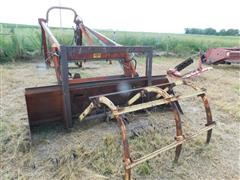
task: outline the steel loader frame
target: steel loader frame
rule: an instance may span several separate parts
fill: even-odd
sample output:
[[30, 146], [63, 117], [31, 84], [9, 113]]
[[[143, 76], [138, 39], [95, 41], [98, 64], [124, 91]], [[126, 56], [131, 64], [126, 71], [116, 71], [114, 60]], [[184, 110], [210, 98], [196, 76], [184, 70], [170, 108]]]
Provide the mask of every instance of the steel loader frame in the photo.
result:
[[[73, 9], [64, 7], [53, 7], [48, 10], [46, 19], [39, 19], [42, 32], [43, 48], [46, 62], [49, 66], [52, 60], [56, 72], [57, 84], [49, 86], [35, 87], [25, 89], [26, 102], [30, 127], [40, 124], [55, 121], [63, 122], [67, 129], [73, 127], [74, 121], [86, 121], [92, 119], [105, 118], [109, 118], [117, 121], [121, 134], [123, 150], [124, 171], [125, 169], [124, 179], [131, 179], [131, 169], [137, 165], [145, 161], [153, 158], [161, 153], [170, 149], [176, 147], [175, 157], [175, 161], [177, 161], [181, 152], [182, 144], [192, 138], [204, 132], [207, 132], [207, 138], [206, 142], [209, 143], [215, 122], [213, 121], [211, 112], [207, 98], [204, 92], [186, 80], [182, 80], [170, 83], [165, 75], [152, 76], [152, 47], [130, 47], [122, 46], [104, 36], [96, 31], [86, 27], [78, 18], [78, 16]], [[127, 137], [126, 128], [123, 115], [129, 113], [154, 107], [158, 107], [166, 104], [170, 105], [175, 119], [176, 129], [176, 134], [174, 142], [139, 159], [135, 160], [131, 159]], [[205, 127], [201, 129], [194, 135], [187, 137], [183, 134], [180, 115], [182, 111], [178, 101], [190, 97], [200, 97], [204, 105], [207, 119]], [[74, 15], [74, 23], [77, 25], [74, 31], [75, 39], [75, 45], [72, 46], [60, 45], [47, 25], [49, 12], [53, 9], [64, 9], [73, 11]], [[68, 64], [72, 62], [80, 63], [94, 60], [102, 61], [109, 60], [109, 61], [116, 60], [123, 66], [123, 74], [121, 75], [96, 77], [92, 78], [82, 78], [78, 75], [73, 77], [69, 75], [69, 69]], [[139, 76], [133, 63], [133, 59], [130, 56], [131, 53], [143, 53], [146, 57], [145, 75]], [[184, 95], [176, 95], [173, 90], [174, 86], [183, 85], [193, 88], [196, 92], [192, 94]], [[90, 37], [90, 33], [94, 36], [106, 46], [94, 46]], [[126, 84], [131, 88], [120, 92], [118, 87], [121, 83]], [[87, 41], [90, 45], [84, 46], [81, 39], [82, 35], [86, 37]]]

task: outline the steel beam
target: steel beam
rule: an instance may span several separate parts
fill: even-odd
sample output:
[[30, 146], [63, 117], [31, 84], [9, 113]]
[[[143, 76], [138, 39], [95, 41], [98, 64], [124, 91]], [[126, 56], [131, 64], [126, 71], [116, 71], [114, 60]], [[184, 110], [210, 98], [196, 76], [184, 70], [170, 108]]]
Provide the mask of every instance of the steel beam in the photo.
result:
[[60, 46], [61, 50], [60, 55], [61, 55], [60, 64], [61, 74], [62, 92], [63, 102], [64, 118], [65, 126], [67, 129], [72, 127], [73, 126], [72, 121], [71, 103], [70, 96], [70, 92], [68, 78], [68, 63], [66, 47], [64, 46]]

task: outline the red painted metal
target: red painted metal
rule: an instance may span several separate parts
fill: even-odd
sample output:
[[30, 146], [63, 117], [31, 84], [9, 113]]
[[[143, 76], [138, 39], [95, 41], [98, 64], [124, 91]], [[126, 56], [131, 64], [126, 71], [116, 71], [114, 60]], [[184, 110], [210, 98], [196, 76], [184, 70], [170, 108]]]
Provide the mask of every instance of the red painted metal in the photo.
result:
[[[108, 38], [100, 33], [85, 26], [82, 21], [81, 21], [77, 18], [79, 17], [75, 11], [71, 8], [54, 6], [48, 9], [46, 17], [46, 20], [41, 18], [39, 19], [39, 23], [41, 27], [42, 31], [42, 41], [43, 41], [42, 45], [44, 49], [44, 55], [48, 65], [50, 65], [49, 56], [57, 54], [60, 50], [59, 48], [60, 44], [59, 43], [56, 39], [47, 25], [47, 24], [49, 20], [49, 14], [51, 10], [56, 9], [63, 9], [72, 11], [74, 14], [74, 18], [73, 22], [76, 24], [76, 28], [74, 29], [78, 30], [79, 25], [82, 32], [81, 32], [83, 36], [87, 39], [88, 45], [93, 45], [93, 41], [91, 36], [90, 35], [90, 34], [96, 38], [104, 44], [108, 46], [121, 46], [121, 45]], [[117, 53], [113, 54], [105, 53], [100, 54], [94, 53], [83, 53], [77, 57], [75, 57], [76, 60], [81, 62], [86, 60], [87, 59], [108, 59], [121, 58], [125, 61], [121, 61], [125, 77], [126, 76], [136, 76], [138, 75], [128, 53]], [[48, 51], [46, 33], [47, 35], [51, 45], [52, 50], [49, 50]], [[54, 67], [59, 66], [59, 63], [57, 66], [56, 62], [59, 62], [58, 57], [54, 57]], [[60, 75], [58, 71], [55, 72], [58, 80]]]
[[[215, 65], [219, 64], [223, 64], [240, 63], [240, 48], [211, 48], [207, 50], [206, 53], [201, 55], [199, 61], [197, 69], [194, 70], [184, 74], [181, 74], [180, 71], [188, 66], [192, 63], [193, 63], [193, 60], [190, 58], [182, 62], [174, 68], [169, 69], [167, 72], [168, 75], [175, 78], [180, 78], [184, 79], [200, 75], [202, 73], [212, 69], [212, 67], [203, 67], [202, 64], [211, 64]], [[192, 60], [190, 63], [189, 60]]]
[[[52, 86], [48, 86], [31, 88], [27, 88], [25, 91], [26, 101], [28, 113], [29, 120], [29, 124], [32, 125], [40, 124], [44, 122], [57, 121], [63, 121], [63, 103], [62, 96], [61, 85], [54, 85]], [[70, 84], [70, 95], [72, 110], [72, 115], [74, 116], [82, 112], [87, 106], [90, 102], [89, 97], [98, 95], [103, 94], [115, 92], [119, 91], [119, 83], [122, 82], [128, 84], [129, 88], [138, 88], [147, 86], [147, 77], [135, 78], [123, 78], [102, 79], [102, 81], [99, 80], [83, 82], [74, 82]], [[128, 100], [131, 95], [130, 93], [128, 96], [115, 95], [110, 98], [113, 102], [117, 104], [122, 105]], [[153, 78], [152, 84], [161, 84], [168, 83], [167, 77], [163, 76], [157, 76]]]
[[204, 67], [202, 66], [202, 62], [200, 58], [199, 61], [197, 69], [191, 71], [184, 74], [183, 75], [180, 71], [187, 67], [194, 62], [193, 59], [189, 58], [179, 64], [174, 68], [168, 69], [167, 73], [170, 77], [177, 78], [186, 79], [192, 77], [197, 76], [201, 74], [202, 74], [202, 73], [212, 69], [212, 67]]
[[209, 48], [204, 55], [202, 55], [201, 59], [203, 63], [210, 64], [215, 64], [213, 65], [222, 64], [227, 64], [236, 63], [240, 63], [240, 48]]
[[[175, 118], [176, 130], [176, 142], [172, 145], [168, 145], [164, 151], [171, 148], [176, 147], [175, 157], [175, 161], [177, 161], [181, 152], [182, 144], [186, 140], [182, 130], [180, 114], [182, 111], [178, 102], [181, 96], [174, 96], [173, 87], [180, 84], [190, 86], [196, 90], [200, 90], [186, 80], [181, 83], [170, 83], [165, 75], [152, 76], [152, 47], [130, 47], [122, 46], [101, 34], [83, 25], [76, 12], [72, 8], [60, 7], [52, 7], [47, 11], [46, 20], [39, 18], [39, 23], [41, 27], [44, 52], [46, 62], [49, 66], [52, 60], [55, 70], [58, 84], [49, 86], [30, 88], [25, 89], [25, 94], [29, 123], [31, 127], [37, 125], [53, 121], [59, 121], [65, 124], [66, 129], [71, 128], [75, 119], [82, 120], [80, 116], [87, 118], [106, 117], [110, 116], [118, 122], [122, 140], [123, 148], [123, 157], [125, 173], [124, 178], [127, 180], [131, 179], [131, 168], [142, 162], [154, 157], [160, 153], [156, 151], [135, 161], [131, 159], [126, 130], [123, 114], [131, 112], [138, 111], [142, 109], [155, 107], [165, 104], [170, 104]], [[77, 25], [74, 30], [75, 46], [66, 46], [59, 44], [47, 25], [49, 14], [52, 9], [63, 9], [72, 11], [75, 14], [73, 22]], [[122, 65], [123, 69], [123, 74], [112, 76], [107, 76], [88, 78], [83, 78], [79, 75], [73, 78], [69, 76], [68, 62], [81, 63], [96, 60], [100, 61], [111, 60], [117, 59]], [[146, 54], [145, 76], [139, 77], [135, 67], [129, 54], [134, 52]], [[212, 117], [208, 101], [204, 93], [201, 91], [196, 94], [202, 98], [206, 112], [207, 118], [207, 122], [206, 126], [210, 126], [213, 124]], [[94, 46], [90, 34], [94, 36], [106, 46]], [[175, 70], [179, 72], [191, 62], [188, 60], [175, 67]], [[210, 140], [213, 127], [209, 127], [203, 131], [208, 130], [207, 137], [207, 144]], [[89, 46], [82, 45], [82, 35], [86, 37]], [[121, 90], [120, 84], [127, 85], [127, 90]], [[132, 104], [126, 105], [132, 99]], [[198, 70], [202, 70], [201, 63]], [[190, 97], [193, 95], [188, 95], [185, 97]], [[151, 88], [156, 90], [150, 91]]]

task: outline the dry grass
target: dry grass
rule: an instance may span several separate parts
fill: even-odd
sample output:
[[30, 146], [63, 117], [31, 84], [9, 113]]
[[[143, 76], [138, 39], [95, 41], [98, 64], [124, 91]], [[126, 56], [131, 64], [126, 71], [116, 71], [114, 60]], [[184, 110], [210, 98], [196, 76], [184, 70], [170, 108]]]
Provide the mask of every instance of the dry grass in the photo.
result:
[[[0, 176], [4, 179], [115, 179], [121, 179], [123, 171], [122, 163], [121, 142], [118, 128], [116, 122], [109, 122], [82, 124], [76, 123], [71, 132], [65, 132], [62, 126], [57, 124], [47, 127], [35, 128], [30, 140], [24, 96], [24, 88], [55, 83], [54, 70], [41, 68], [37, 68], [39, 61], [21, 63], [7, 64], [1, 65], [1, 121], [0, 131], [1, 139], [1, 149]], [[195, 83], [208, 89], [208, 95], [214, 118], [218, 124], [213, 133], [212, 141], [209, 145], [205, 145], [205, 135], [201, 135], [192, 141], [183, 145], [183, 150], [178, 163], [173, 163], [174, 150], [169, 151], [134, 168], [132, 173], [136, 179], [240, 179], [240, 159], [239, 108], [239, 66], [217, 66], [211, 71], [195, 79]], [[140, 114], [129, 114], [130, 123], [127, 127], [132, 157], [136, 158], [153, 151], [173, 141], [175, 130], [173, 116], [170, 111], [159, 110]], [[182, 117], [185, 135], [191, 134], [204, 125], [205, 121], [205, 113], [200, 100], [195, 98], [180, 102], [185, 113]], [[154, 74], [162, 74], [167, 69], [175, 65], [181, 59], [163, 58], [157, 58], [153, 70]], [[144, 125], [144, 129], [139, 131], [139, 137], [133, 137], [131, 131], [140, 125]], [[104, 70], [100, 71], [97, 63], [95, 69], [99, 72], [114, 72], [111, 65], [106, 65]], [[91, 69], [85, 68], [84, 72], [87, 76]], [[179, 87], [178, 92], [183, 92], [185, 89]], [[141, 62], [138, 69], [143, 69]]]

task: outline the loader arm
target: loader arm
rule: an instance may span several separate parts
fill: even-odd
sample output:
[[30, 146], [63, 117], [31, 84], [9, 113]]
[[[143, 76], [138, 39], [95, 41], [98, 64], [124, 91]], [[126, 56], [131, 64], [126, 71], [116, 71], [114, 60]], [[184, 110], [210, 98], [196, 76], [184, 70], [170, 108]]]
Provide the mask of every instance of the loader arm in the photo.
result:
[[[57, 57], [59, 54], [60, 49], [59, 44], [57, 40], [54, 36], [47, 24], [49, 20], [49, 15], [52, 10], [56, 9], [69, 10], [73, 12], [74, 16], [73, 22], [74, 22], [76, 27], [75, 30], [81, 31], [82, 36], [86, 38], [87, 40], [88, 45], [94, 45], [93, 42], [92, 36], [98, 40], [106, 46], [121, 46], [121, 45], [108, 38], [102, 34], [85, 26], [82, 21], [77, 18], [79, 17], [76, 12], [76, 11], [71, 8], [65, 7], [54, 6], [54, 7], [49, 8], [46, 15], [46, 19], [44, 19], [40, 18], [38, 21], [40, 25], [42, 34], [42, 44], [44, 51], [44, 55], [47, 65], [51, 65], [50, 59], [53, 59], [54, 64], [54, 68], [59, 67], [59, 58]], [[139, 75], [138, 74], [134, 65], [128, 53], [126, 51], [125, 55], [121, 55], [118, 57], [116, 55], [112, 58], [118, 58], [124, 59], [121, 61], [119, 61], [122, 66], [124, 73], [125, 77], [126, 76], [134, 77]], [[93, 59], [100, 59], [102, 58], [111, 60], [112, 57], [102, 53], [103, 54], [97, 54], [99, 55], [92, 53], [94, 54], [86, 54], [86, 57]], [[60, 79], [60, 75], [58, 71], [59, 70], [56, 70], [56, 75], [59, 82]], [[50, 49], [48, 48], [47, 43], [48, 39], [50, 43]], [[84, 61], [86, 60], [80, 58], [79, 61]], [[76, 45], [80, 45], [82, 44], [78, 44]]]
[[[206, 143], [209, 143], [212, 135], [212, 128], [215, 126], [206, 94], [192, 83], [185, 80], [181, 81], [169, 82], [166, 74], [152, 75], [153, 55], [153, 51], [152, 47], [144, 46], [123, 46], [117, 43], [98, 32], [85, 26], [75, 11], [71, 8], [54, 6], [47, 11], [46, 19], [39, 19], [42, 35], [42, 43], [46, 64], [51, 65], [55, 68], [57, 83], [49, 86], [45, 86], [26, 88], [25, 93], [26, 104], [30, 129], [34, 126], [55, 121], [60, 122], [64, 125], [66, 129], [72, 128], [76, 121], [87, 121], [91, 119], [111, 119], [117, 121], [121, 134], [124, 171], [124, 180], [131, 180], [131, 169], [143, 162], [147, 161], [172, 148], [176, 148], [174, 161], [178, 161], [181, 151], [183, 143], [204, 132], [207, 132], [207, 138]], [[174, 142], [149, 154], [143, 156], [138, 159], [132, 159], [131, 156], [128, 142], [127, 129], [124, 120], [124, 114], [130, 113], [147, 109], [160, 108], [164, 105], [171, 108], [173, 114], [173, 118], [175, 122], [176, 134]], [[206, 114], [206, 123], [204, 127], [190, 137], [185, 136], [182, 126], [181, 117], [182, 110], [179, 103], [183, 99], [197, 97], [202, 99]], [[75, 45], [66, 45], [60, 44], [48, 26], [49, 16], [52, 9], [59, 9], [72, 11], [74, 15], [73, 21], [76, 26], [74, 30]], [[78, 63], [96, 61], [104, 61], [106, 60], [112, 61], [115, 60], [121, 63], [123, 70], [122, 74], [85, 78], [75, 74], [73, 77], [69, 75], [69, 63]], [[143, 54], [145, 57], [145, 73], [138, 75], [135, 68], [130, 55], [133, 53]], [[173, 89], [180, 85], [195, 89], [193, 94], [176, 94]], [[189, 59], [175, 67], [175, 70], [179, 72], [193, 62]], [[94, 45], [93, 37], [101, 42], [102, 46]], [[83, 45], [82, 37], [86, 37], [87, 45]], [[121, 84], [128, 86], [125, 90], [121, 90]]]

